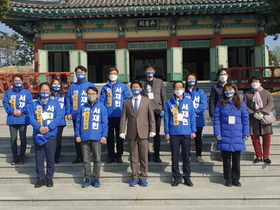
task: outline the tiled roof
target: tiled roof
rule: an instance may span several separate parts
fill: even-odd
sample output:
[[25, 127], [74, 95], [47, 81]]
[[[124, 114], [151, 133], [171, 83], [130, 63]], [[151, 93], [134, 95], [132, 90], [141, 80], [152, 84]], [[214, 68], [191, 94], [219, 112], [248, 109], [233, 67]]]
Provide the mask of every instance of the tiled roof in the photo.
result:
[[40, 8], [79, 8], [110, 7], [122, 7], [145, 6], [152, 6], [175, 5], [192, 5], [213, 4], [220, 4], [243, 3], [264, 2], [260, 0], [60, 0], [58, 3], [54, 0], [15, 0], [11, 0], [10, 4], [14, 7]]

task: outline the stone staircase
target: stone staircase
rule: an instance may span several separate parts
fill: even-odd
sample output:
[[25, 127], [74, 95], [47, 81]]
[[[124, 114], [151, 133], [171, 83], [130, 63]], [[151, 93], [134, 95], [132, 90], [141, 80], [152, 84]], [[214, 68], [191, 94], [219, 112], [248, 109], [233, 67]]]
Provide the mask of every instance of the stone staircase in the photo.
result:
[[[271, 154], [272, 165], [268, 165], [263, 163], [253, 164], [254, 154], [251, 141], [247, 140], [247, 151], [242, 152], [241, 159], [241, 183], [244, 185], [240, 188], [228, 188], [224, 186], [222, 163], [218, 161], [220, 157], [220, 152], [215, 150], [216, 141], [212, 134], [212, 126], [208, 125], [204, 128], [203, 145], [203, 154], [204, 164], [198, 164], [195, 159], [194, 142], [192, 142], [192, 159], [191, 163], [192, 167], [191, 179], [195, 186], [191, 188], [181, 185], [175, 188], [170, 186], [171, 178], [171, 159], [169, 147], [169, 143], [164, 140], [163, 133], [161, 152], [162, 163], [149, 162], [149, 186], [145, 188], [138, 187], [132, 188], [127, 186], [131, 179], [131, 171], [128, 159], [129, 155], [127, 142], [124, 143], [125, 151], [123, 156], [124, 164], [114, 163], [110, 164], [106, 163], [107, 158], [106, 145], [102, 146], [101, 188], [97, 189], [90, 187], [84, 190], [79, 186], [83, 181], [83, 164], [74, 165], [70, 162], [75, 159], [73, 131], [70, 124], [65, 128], [60, 163], [56, 165], [56, 171], [54, 177], [54, 188], [43, 187], [39, 189], [33, 189], [36, 181], [34, 148], [31, 136], [31, 127], [28, 128], [28, 143], [26, 157], [26, 163], [22, 165], [11, 166], [12, 156], [9, 143], [8, 130], [7, 126], [0, 126], [0, 169], [0, 207], [12, 206], [19, 209], [23, 206], [31, 206], [37, 208], [64, 207], [89, 209], [92, 205], [104, 207], [100, 209], [124, 209], [120, 207], [154, 207], [161, 207], [161, 209], [173, 208], [175, 209], [187, 205], [194, 209], [207, 207], [214, 209], [217, 205], [222, 208], [228, 205], [239, 205], [243, 208], [250, 209], [259, 203], [267, 205], [266, 209], [271, 209], [280, 204], [280, 134], [279, 129], [280, 123], [274, 123], [275, 134], [272, 139]], [[149, 148], [152, 152], [152, 143]]]

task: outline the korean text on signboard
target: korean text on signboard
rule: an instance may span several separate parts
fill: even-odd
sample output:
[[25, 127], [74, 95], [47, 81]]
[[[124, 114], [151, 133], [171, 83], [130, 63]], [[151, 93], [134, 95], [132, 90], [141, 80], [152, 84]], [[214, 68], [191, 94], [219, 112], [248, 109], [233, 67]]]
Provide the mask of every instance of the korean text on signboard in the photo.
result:
[[158, 19], [144, 19], [140, 20], [137, 20], [137, 27], [138, 29], [145, 28], [157, 28], [158, 26]]

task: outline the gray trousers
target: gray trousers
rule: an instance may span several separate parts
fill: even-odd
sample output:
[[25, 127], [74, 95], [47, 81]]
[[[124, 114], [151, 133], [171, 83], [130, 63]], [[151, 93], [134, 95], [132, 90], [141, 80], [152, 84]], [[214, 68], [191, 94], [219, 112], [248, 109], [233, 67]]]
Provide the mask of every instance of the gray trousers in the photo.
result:
[[[95, 179], [99, 179], [100, 175], [101, 161], [101, 145], [100, 141], [92, 140], [81, 141], [81, 147], [83, 156], [83, 160], [84, 172], [85, 179], [90, 179], [88, 180]], [[93, 168], [93, 174], [91, 171], [91, 155], [92, 153], [93, 163], [94, 163]]]
[[[26, 137], [27, 125], [22, 124], [24, 125], [18, 124], [20, 125], [9, 125], [10, 135], [10, 139], [11, 149], [13, 154], [13, 158], [19, 158], [23, 159], [25, 155], [26, 149], [27, 140]], [[20, 149], [20, 153], [18, 153], [17, 144], [17, 133], [19, 130], [19, 134], [21, 142]]]

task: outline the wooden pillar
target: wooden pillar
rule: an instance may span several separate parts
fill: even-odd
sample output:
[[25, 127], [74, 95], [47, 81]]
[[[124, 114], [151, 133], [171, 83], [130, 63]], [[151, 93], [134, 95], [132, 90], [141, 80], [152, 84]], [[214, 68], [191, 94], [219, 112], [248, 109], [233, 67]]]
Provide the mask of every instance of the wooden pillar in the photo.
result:
[[77, 37], [76, 42], [76, 50], [81, 50], [86, 51], [86, 48], [83, 37]]
[[44, 49], [44, 44], [42, 42], [41, 38], [35, 38], [34, 51], [34, 72], [38, 72], [38, 50], [40, 49]]
[[215, 34], [214, 32], [214, 36], [212, 40], [211, 41], [211, 47], [219, 46], [223, 45], [223, 40], [222, 40], [220, 32], [216, 32]]
[[264, 45], [265, 45], [265, 35], [264, 31], [258, 31], [257, 36], [255, 39], [255, 46]]
[[128, 45], [125, 39], [125, 36], [119, 36], [118, 40], [116, 44], [116, 49], [127, 49], [128, 47]]
[[171, 33], [170, 38], [168, 42], [168, 48], [176, 47], [180, 47], [179, 40], [177, 39], [177, 35], [176, 34], [172, 34]]

